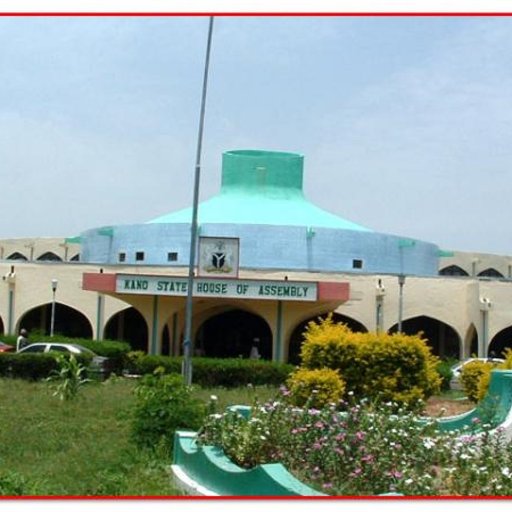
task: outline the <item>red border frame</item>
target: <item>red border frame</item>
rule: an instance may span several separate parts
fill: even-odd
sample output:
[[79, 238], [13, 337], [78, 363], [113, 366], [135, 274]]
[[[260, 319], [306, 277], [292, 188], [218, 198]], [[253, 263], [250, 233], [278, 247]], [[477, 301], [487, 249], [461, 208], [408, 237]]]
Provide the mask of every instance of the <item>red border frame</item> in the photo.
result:
[[[224, 17], [244, 17], [248, 16], [269, 17], [331, 17], [335, 16], [344, 17], [508, 17], [512, 16], [512, 11], [493, 12], [349, 12], [234, 12], [68, 12], [0, 12], [0, 17], [203, 17], [207, 16]], [[170, 501], [180, 500], [190, 501], [293, 501], [378, 501], [507, 501], [511, 500], [512, 496], [343, 496], [253, 496], [249, 497], [227, 496], [212, 497], [206, 496], [78, 496], [32, 496], [0, 497], [0, 502], [13, 501], [74, 501], [78, 500], [89, 501], [139, 501], [143, 500], [156, 501]]]

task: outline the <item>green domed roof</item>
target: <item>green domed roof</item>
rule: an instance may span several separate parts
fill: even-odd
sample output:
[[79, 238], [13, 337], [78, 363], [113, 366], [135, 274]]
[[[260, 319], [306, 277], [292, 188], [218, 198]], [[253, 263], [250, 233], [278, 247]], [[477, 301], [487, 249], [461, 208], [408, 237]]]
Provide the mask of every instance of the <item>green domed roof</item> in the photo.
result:
[[[198, 223], [203, 224], [213, 223], [294, 226], [333, 228], [366, 231], [370, 230], [323, 210], [306, 200], [303, 193], [303, 155], [292, 153], [252, 150], [226, 151], [223, 156], [221, 193], [199, 204]], [[192, 208], [188, 208], [153, 219], [149, 223], [191, 223]]]

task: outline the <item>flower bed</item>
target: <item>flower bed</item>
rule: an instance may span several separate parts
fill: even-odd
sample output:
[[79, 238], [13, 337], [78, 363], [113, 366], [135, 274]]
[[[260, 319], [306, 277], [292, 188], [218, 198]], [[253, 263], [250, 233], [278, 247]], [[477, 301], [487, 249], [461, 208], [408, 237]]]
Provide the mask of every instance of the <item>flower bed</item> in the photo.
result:
[[[280, 462], [300, 481], [322, 493], [334, 495], [379, 495], [390, 493], [409, 495], [512, 495], [512, 446], [510, 442], [511, 372], [500, 372], [501, 385], [490, 387], [490, 398], [485, 407], [493, 404], [495, 415], [481, 417], [482, 408], [457, 418], [443, 420], [441, 430], [437, 421], [420, 420], [416, 415], [391, 403], [378, 405], [369, 403], [335, 404], [320, 410], [310, 408], [298, 409], [287, 404], [284, 398], [254, 407], [248, 420], [235, 410], [211, 416], [199, 437], [199, 442], [206, 446], [212, 445], [222, 449], [233, 463], [248, 470], [262, 464]], [[495, 428], [496, 424], [485, 422], [488, 418], [505, 422], [506, 428]]]
[[304, 485], [291, 475], [282, 465], [277, 463], [261, 465], [251, 469], [243, 469], [232, 463], [219, 448], [210, 446], [198, 446], [196, 442], [196, 434], [189, 432], [176, 432], [174, 446], [174, 459], [172, 467], [176, 483], [188, 494], [212, 496], [220, 495], [225, 496], [249, 496], [253, 495], [266, 496], [321, 496], [322, 494]]

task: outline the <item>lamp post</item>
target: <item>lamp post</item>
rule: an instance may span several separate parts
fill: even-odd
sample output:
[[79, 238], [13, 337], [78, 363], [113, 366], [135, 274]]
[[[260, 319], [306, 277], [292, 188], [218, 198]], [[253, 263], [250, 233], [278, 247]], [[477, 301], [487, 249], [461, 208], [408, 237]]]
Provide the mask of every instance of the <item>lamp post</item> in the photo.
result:
[[56, 293], [57, 289], [58, 281], [57, 279], [52, 279], [51, 284], [52, 292], [53, 296], [52, 300], [51, 317], [50, 333], [50, 337], [53, 337], [54, 333], [55, 314], [56, 298]]
[[401, 333], [402, 331], [403, 307], [403, 288], [405, 283], [406, 277], [404, 274], [399, 274], [398, 278], [399, 290], [399, 296], [398, 319], [398, 332]]

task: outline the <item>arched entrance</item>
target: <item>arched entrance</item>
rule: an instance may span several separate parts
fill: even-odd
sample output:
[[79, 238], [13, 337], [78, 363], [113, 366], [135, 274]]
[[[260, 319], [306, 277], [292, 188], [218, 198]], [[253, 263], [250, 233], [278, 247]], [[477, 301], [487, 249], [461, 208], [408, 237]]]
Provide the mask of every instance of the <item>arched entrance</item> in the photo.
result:
[[5, 334], [4, 329], [4, 324], [2, 319], [0, 316], [0, 334], [4, 335]]
[[161, 355], [171, 355], [170, 346], [170, 334], [169, 329], [167, 325], [165, 325], [165, 326], [162, 333], [161, 346]]
[[492, 351], [497, 357], [503, 357], [505, 349], [508, 348], [512, 349], [512, 327], [507, 327], [496, 334], [491, 341], [488, 348], [487, 354], [489, 357]]
[[104, 338], [108, 339], [124, 341], [129, 343], [133, 350], [139, 350], [147, 352], [148, 348], [148, 328], [144, 317], [132, 306], [117, 313], [111, 317], [105, 325], [104, 334]]
[[467, 332], [465, 340], [465, 351], [461, 358], [471, 357], [478, 354], [478, 334], [475, 325], [471, 324]]
[[214, 316], [203, 322], [197, 332], [194, 344], [195, 350], [207, 357], [227, 358], [236, 357], [248, 358], [255, 338], [259, 339], [259, 352], [262, 359], [272, 360], [272, 332], [265, 320], [258, 315], [239, 309], [234, 309]]
[[[308, 319], [302, 322], [295, 328], [290, 337], [288, 356], [288, 362], [292, 364], [300, 364], [300, 351], [308, 323], [312, 321], [316, 321], [319, 319], [325, 319], [329, 313], [315, 316]], [[337, 313], [332, 313], [333, 322], [345, 324], [348, 328], [354, 332], [368, 332], [368, 329], [361, 323], [347, 316]]]
[[[441, 321], [425, 316], [419, 316], [402, 321], [402, 332], [409, 335], [415, 335], [421, 332], [429, 345], [432, 349], [433, 354], [442, 357], [448, 357], [459, 358], [460, 342], [459, 336], [455, 330], [447, 324]], [[388, 331], [391, 333], [397, 332], [397, 323]]]
[[[73, 338], [92, 338], [92, 327], [88, 319], [79, 311], [69, 306], [59, 303], [55, 303], [54, 329], [54, 333]], [[29, 311], [23, 315], [18, 323], [19, 329], [24, 328], [28, 330], [30, 335], [30, 331], [37, 331], [49, 336], [51, 327], [51, 316], [52, 304], [44, 304]]]

